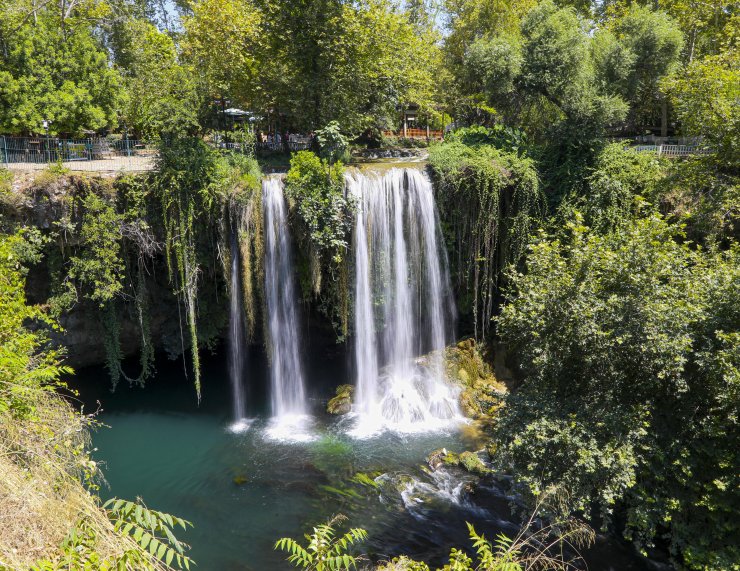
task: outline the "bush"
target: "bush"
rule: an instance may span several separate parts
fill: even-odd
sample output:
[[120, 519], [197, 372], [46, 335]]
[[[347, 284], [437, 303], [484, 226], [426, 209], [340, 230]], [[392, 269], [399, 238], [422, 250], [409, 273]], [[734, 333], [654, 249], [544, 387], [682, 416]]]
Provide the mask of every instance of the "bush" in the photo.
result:
[[499, 124], [491, 128], [480, 126], [474, 126], [457, 129], [445, 136], [445, 143], [459, 142], [465, 145], [475, 147], [483, 145], [489, 145], [508, 153], [512, 153], [522, 156], [528, 154], [529, 144], [525, 133], [521, 130]]
[[298, 268], [303, 293], [306, 298], [313, 296], [319, 298], [321, 312], [330, 318], [333, 326], [340, 338], [347, 334], [349, 305], [348, 280], [348, 252], [353, 220], [353, 202], [344, 193], [344, 169], [341, 163], [332, 164], [308, 151], [300, 151], [291, 157], [291, 167], [285, 179], [285, 190], [289, 201], [291, 213], [297, 223], [293, 224], [299, 248]]
[[511, 273], [512, 286], [498, 323], [498, 331], [519, 364], [523, 386], [509, 398], [496, 427], [497, 461], [506, 465], [537, 494], [552, 487], [562, 490], [572, 509], [587, 512], [597, 505], [608, 526], [618, 514], [625, 516], [625, 535], [646, 549], [659, 537], [666, 537], [676, 561], [692, 569], [731, 569], [740, 557], [740, 551], [734, 538], [740, 533], [736, 516], [740, 434], [737, 429], [740, 375], [740, 248], [710, 253], [692, 250], [686, 245], [680, 229], [655, 215], [625, 223], [605, 235], [589, 230], [576, 218], [564, 239], [543, 236], [527, 256], [527, 274]]
[[579, 195], [572, 195], [561, 204], [561, 219], [572, 219], [572, 209], [576, 208], [581, 212], [587, 225], [598, 231], [605, 232], [617, 227], [629, 220], [649, 206], [649, 211], [656, 212], [660, 199], [659, 191], [666, 174], [668, 166], [667, 161], [651, 153], [645, 153], [627, 149], [622, 144], [616, 143], [604, 147], [597, 156], [593, 167], [589, 169], [586, 178], [586, 191]]

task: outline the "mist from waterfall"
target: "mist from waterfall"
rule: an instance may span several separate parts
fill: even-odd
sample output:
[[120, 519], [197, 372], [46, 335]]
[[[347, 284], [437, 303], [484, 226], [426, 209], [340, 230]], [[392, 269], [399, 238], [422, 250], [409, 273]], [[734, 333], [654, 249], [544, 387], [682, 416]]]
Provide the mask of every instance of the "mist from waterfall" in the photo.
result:
[[230, 281], [230, 318], [228, 342], [229, 346], [229, 358], [228, 362], [232, 393], [234, 423], [230, 429], [236, 432], [246, 429], [249, 424], [246, 418], [246, 399], [244, 386], [245, 354], [246, 347], [244, 313], [243, 313], [240, 277], [239, 251], [237, 229], [232, 229], [230, 251], [231, 261], [230, 270], [231, 274]]
[[274, 176], [263, 179], [263, 204], [265, 223], [265, 292], [268, 328], [268, 349], [270, 360], [272, 421], [267, 435], [281, 439], [305, 440], [311, 437], [305, 432], [309, 421], [306, 415], [306, 393], [299, 349], [299, 323], [287, 213], [282, 181]]
[[355, 265], [355, 284], [354, 346], [356, 377], [356, 395], [354, 409], [360, 419], [354, 433], [361, 436], [374, 434], [384, 429], [411, 432], [441, 428], [458, 422], [461, 418], [457, 400], [458, 392], [444, 380], [443, 351], [450, 334], [454, 310], [451, 300], [447, 261], [440, 234], [439, 222], [431, 184], [423, 173], [415, 169], [392, 169], [382, 176], [371, 176], [355, 173], [347, 177], [348, 190], [357, 201], [354, 243]]

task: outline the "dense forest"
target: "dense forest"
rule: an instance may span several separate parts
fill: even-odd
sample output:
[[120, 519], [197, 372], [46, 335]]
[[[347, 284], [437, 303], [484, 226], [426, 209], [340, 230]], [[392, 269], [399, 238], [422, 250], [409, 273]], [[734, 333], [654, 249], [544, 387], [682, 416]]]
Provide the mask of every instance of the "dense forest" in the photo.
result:
[[[387, 414], [387, 402], [414, 407], [378, 380], [404, 371], [425, 398], [424, 422], [438, 421], [443, 407], [476, 437], [457, 453], [429, 448], [425, 474], [458, 474], [460, 494], [497, 486], [525, 517], [494, 538], [468, 522], [469, 544], [434, 535], [447, 560], [444, 571], [576, 570], [599, 534], [672, 570], [740, 570], [740, 14], [734, 2], [677, 0], [580, 2], [565, 0], [4, 0], [0, 5], [0, 140], [134, 140], [156, 149], [153, 167], [142, 172], [82, 174], [61, 159], [29, 173], [0, 154], [0, 234], [0, 570], [187, 569], [200, 562], [184, 541], [200, 523], [156, 510], [158, 497], [119, 499], [108, 491], [93, 439], [103, 424], [73, 380], [73, 368], [105, 367], [105, 389], [149, 391], [158, 381], [159, 355], [177, 361], [193, 411], [208, 405], [209, 361], [227, 354], [234, 388], [250, 375], [235, 365], [242, 347], [258, 348], [283, 393], [271, 396], [272, 413], [309, 414], [314, 392], [304, 392], [300, 361], [347, 360], [356, 377], [331, 385], [330, 414]], [[277, 534], [270, 541], [287, 568], [427, 571], [437, 565], [421, 549], [378, 547], [359, 498], [409, 494], [415, 484], [404, 474], [389, 485], [379, 461], [366, 470], [316, 463], [328, 513], [352, 512], [349, 531], [342, 535], [342, 516], [304, 522], [307, 544]], [[378, 174], [366, 174], [364, 160], [381, 152], [417, 160]], [[350, 446], [332, 436], [321, 453], [340, 459]], [[299, 150], [287, 144], [292, 132], [308, 142]], [[243, 560], [234, 569], [273, 568]], [[660, 151], [671, 143], [683, 149], [678, 157]], [[241, 488], [248, 479], [239, 473], [228, 484]], [[239, 399], [236, 420], [246, 415]]]

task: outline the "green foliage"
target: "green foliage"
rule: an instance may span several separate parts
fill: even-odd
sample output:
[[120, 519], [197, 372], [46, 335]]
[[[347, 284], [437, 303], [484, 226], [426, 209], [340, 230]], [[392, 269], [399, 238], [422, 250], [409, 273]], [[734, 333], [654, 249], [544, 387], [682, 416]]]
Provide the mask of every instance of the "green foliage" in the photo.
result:
[[462, 310], [472, 314], [476, 338], [485, 337], [489, 331], [490, 320], [496, 309], [496, 293], [502, 282], [503, 270], [510, 264], [517, 264], [523, 255], [530, 236], [541, 221], [544, 209], [537, 175], [531, 160], [500, 151], [488, 145], [470, 147], [457, 142], [434, 146], [430, 152], [429, 163], [437, 188], [437, 200], [443, 224], [448, 228], [448, 244], [454, 249], [450, 259], [456, 260], [455, 279], [463, 298]]
[[44, 132], [43, 120], [52, 121], [48, 129], [51, 134], [64, 133], [79, 134], [85, 129], [95, 130], [116, 125], [116, 113], [120, 100], [120, 75], [108, 65], [105, 50], [89, 25], [89, 20], [103, 15], [93, 3], [62, 4], [51, 2], [38, 6], [28, 0], [12, 0], [0, 6], [0, 120], [0, 131], [7, 133]]
[[346, 138], [342, 135], [338, 121], [332, 121], [323, 128], [316, 131], [315, 135], [320, 149], [321, 156], [327, 158], [331, 164], [339, 160], [346, 160], [349, 144]]
[[[188, 546], [176, 538], [173, 532], [174, 527], [179, 527], [185, 530], [193, 525], [188, 521], [169, 514], [149, 509], [139, 502], [133, 502], [114, 498], [106, 502], [103, 507], [107, 510], [109, 517], [113, 523], [115, 531], [125, 536], [130, 536], [142, 550], [146, 550], [152, 556], [165, 563], [168, 567], [174, 563], [178, 569], [189, 569], [192, 562], [185, 554]], [[137, 564], [141, 558], [139, 551], [132, 551], [130, 555], [126, 554], [116, 562], [119, 566], [123, 563]]]
[[521, 156], [526, 154], [529, 146], [526, 133], [520, 130], [500, 124], [497, 124], [490, 128], [479, 126], [474, 126], [458, 129], [448, 134], [445, 139], [446, 143], [459, 142], [467, 146], [476, 147], [483, 145], [489, 145], [507, 153], [513, 153]]
[[[291, 158], [291, 167], [285, 180], [286, 194], [293, 203], [300, 220], [306, 227], [310, 243], [309, 247], [322, 259], [338, 264], [343, 260], [348, 248], [348, 237], [351, 230], [351, 207], [344, 195], [344, 186], [343, 169], [341, 163], [332, 166], [309, 151], [300, 151]], [[314, 285], [317, 290], [321, 287], [319, 283]]]
[[198, 252], [200, 243], [206, 240], [216, 224], [211, 224], [215, 218], [218, 204], [217, 199], [224, 189], [225, 179], [229, 172], [223, 161], [219, 161], [217, 153], [209, 148], [200, 139], [178, 139], [161, 147], [158, 169], [153, 178], [153, 184], [160, 203], [161, 213], [165, 234], [165, 251], [170, 281], [184, 305], [192, 359], [192, 369], [197, 396], [200, 400], [200, 366], [197, 315], [198, 285], [201, 268]]
[[117, 56], [128, 94], [122, 109], [123, 119], [126, 127], [142, 138], [156, 141], [162, 139], [166, 141], [178, 137], [186, 137], [200, 131], [199, 116], [203, 94], [199, 91], [194, 70], [178, 61], [176, 45], [169, 35], [161, 32], [152, 24], [143, 20], [127, 20], [122, 25], [117, 37]]
[[308, 542], [304, 548], [297, 541], [290, 538], [283, 538], [277, 541], [274, 548], [289, 553], [287, 560], [296, 567], [310, 571], [330, 571], [357, 569], [358, 558], [347, 553], [352, 546], [367, 539], [367, 532], [360, 528], [353, 528], [340, 537], [336, 537], [335, 526], [346, 518], [342, 514], [334, 517], [326, 523], [313, 527], [313, 534], [306, 534], [305, 537]]
[[340, 337], [346, 335], [349, 309], [348, 280], [348, 263], [347, 256], [352, 225], [352, 213], [354, 206], [344, 192], [344, 169], [342, 163], [330, 164], [309, 151], [301, 151], [291, 157], [291, 167], [285, 179], [285, 191], [290, 203], [291, 213], [297, 223], [294, 227], [299, 247], [302, 286], [305, 297], [320, 296], [320, 310], [330, 318], [335, 329]]
[[125, 549], [118, 555], [106, 556], [101, 549], [99, 531], [89, 520], [83, 519], [78, 522], [61, 545], [61, 557], [53, 561], [49, 559], [40, 561], [31, 566], [30, 571], [61, 571], [69, 569], [81, 569], [93, 571], [133, 570], [142, 571], [156, 571], [174, 569], [189, 569], [193, 561], [184, 554], [188, 546], [176, 538], [173, 532], [174, 527], [192, 527], [191, 523], [175, 516], [146, 508], [142, 503], [115, 499], [111, 499], [104, 504], [103, 509], [110, 520], [114, 533], [124, 540]]
[[428, 30], [420, 32], [405, 13], [386, 0], [374, 0], [358, 3], [348, 3], [337, 0], [311, 0], [302, 4], [289, 4], [272, 0], [260, 1], [263, 12], [263, 33], [267, 44], [263, 61], [268, 63], [263, 69], [264, 93], [269, 94], [268, 104], [286, 114], [285, 121], [299, 130], [310, 131], [326, 125], [333, 120], [338, 121], [348, 133], [359, 133], [372, 125], [395, 126], [398, 120], [396, 106], [416, 102], [428, 114], [433, 114], [434, 79], [441, 62], [437, 36]]
[[662, 207], [672, 215], [680, 216], [687, 226], [686, 230], [689, 237], [698, 243], [709, 244], [715, 243], [727, 248], [731, 240], [740, 241], [740, 184], [737, 173], [727, 169], [725, 163], [712, 155], [687, 158], [686, 160], [674, 163], [661, 187]]
[[14, 178], [12, 172], [4, 168], [0, 168], [0, 201], [7, 195], [11, 192], [13, 179]]
[[[245, 312], [247, 336], [252, 341], [258, 330], [258, 318], [260, 309], [263, 305], [263, 267], [264, 255], [261, 180], [262, 174], [256, 161], [253, 157], [240, 154], [230, 154], [226, 158], [232, 179], [226, 184], [228, 200], [224, 201], [224, 212], [222, 216], [222, 233], [221, 244], [223, 252], [230, 252], [232, 232], [236, 232], [241, 278], [242, 306]], [[231, 261], [224, 256], [224, 272], [226, 276], [226, 283], [231, 284]]]
[[[174, 558], [188, 566], [189, 560], [182, 554], [185, 546], [172, 535], [173, 525], [186, 526], [184, 520], [146, 509], [140, 504], [117, 501], [109, 512], [100, 509], [97, 497], [92, 494], [97, 488], [98, 467], [89, 457], [89, 431], [92, 421], [70, 405], [56, 389], [65, 387], [60, 376], [71, 374], [70, 368], [61, 366], [62, 353], [48, 345], [47, 330], [58, 326], [39, 307], [27, 305], [24, 293], [26, 266], [40, 262], [43, 241], [37, 232], [27, 231], [14, 235], [0, 234], [0, 475], [0, 510], [15, 523], [0, 536], [0, 550], [3, 554], [2, 569], [31, 569], [41, 571], [80, 569], [166, 571]], [[37, 554], [39, 547], [48, 549], [46, 559], [30, 564], [28, 557]], [[148, 531], [157, 541], [155, 551], [141, 541]], [[26, 536], [32, 537], [33, 548], [24, 553]], [[60, 546], [54, 537], [67, 536]], [[128, 541], [130, 531], [135, 542]]]
[[571, 509], [586, 510], [596, 504], [608, 525], [614, 513], [626, 513], [626, 535], [645, 548], [660, 536], [668, 539], [673, 556], [689, 568], [731, 568], [739, 557], [733, 538], [737, 533], [735, 488], [738, 460], [738, 360], [740, 343], [740, 251], [736, 246], [725, 252], [693, 250], [682, 241], [681, 231], [655, 215], [621, 224], [606, 234], [599, 234], [575, 222], [568, 225], [568, 235], [561, 239], [543, 235], [527, 257], [527, 274], [511, 273], [512, 287], [498, 323], [498, 331], [519, 363], [523, 386], [510, 397], [496, 428], [497, 460], [503, 462], [537, 495], [552, 486], [564, 491]]
[[[472, 524], [466, 523], [476, 556], [475, 562], [465, 551], [452, 547], [449, 558], [449, 563], [436, 571], [523, 571], [527, 569], [545, 569], [553, 571], [568, 571], [579, 568], [580, 557], [576, 554], [566, 555], [562, 548], [567, 544], [572, 551], [590, 544], [593, 538], [591, 532], [568, 519], [556, 518], [552, 523], [542, 526], [534, 526], [536, 510], [529, 520], [525, 522], [521, 531], [512, 539], [500, 533], [493, 542], [486, 539], [484, 535], [478, 534]], [[403, 555], [380, 567], [377, 571], [431, 571], [425, 563], [414, 561]]]
[[94, 192], [90, 192], [81, 199], [82, 218], [79, 236], [82, 255], [71, 256], [69, 275], [89, 288], [86, 296], [102, 308], [122, 291], [123, 286], [124, 266], [121, 257], [121, 225], [124, 217], [117, 213], [112, 203], [99, 196]]
[[212, 100], [230, 99], [238, 107], [249, 108], [258, 94], [258, 79], [261, 66], [267, 63], [258, 57], [262, 55], [260, 38], [262, 14], [255, 3], [243, 0], [204, 0], [194, 4], [192, 13], [183, 19], [184, 33], [182, 40], [183, 60], [191, 65], [196, 76], [199, 90], [205, 91]]
[[663, 98], [658, 83], [678, 66], [680, 53], [683, 47], [683, 35], [676, 21], [666, 13], [635, 4], [618, 18], [610, 21], [604, 33], [613, 37], [617, 42], [611, 42], [607, 50], [604, 42], [594, 42], [602, 47], [601, 53], [594, 53], [598, 58], [595, 63], [600, 72], [604, 87], [607, 91], [621, 96], [630, 104], [630, 121], [634, 126], [655, 124]]
[[561, 218], [567, 218], [572, 214], [571, 209], [575, 207], [583, 216], [585, 224], [597, 231], [604, 232], [617, 227], [651, 206], [655, 210], [660, 199], [660, 190], [668, 169], [667, 161], [662, 160], [651, 153], [642, 153], [626, 149], [621, 144], [615, 143], [605, 147], [597, 156], [594, 164], [586, 179], [586, 192], [572, 197], [561, 206]]
[[714, 152], [724, 168], [737, 170], [737, 165], [740, 160], [740, 65], [740, 49], [734, 48], [721, 54], [692, 62], [684, 71], [678, 72], [664, 82], [662, 88], [670, 97], [683, 130], [688, 135], [703, 137], [706, 145]]
[[62, 374], [68, 373], [69, 369], [60, 365], [61, 353], [54, 350], [44, 350], [48, 341], [43, 329], [31, 331], [25, 327], [28, 322], [36, 322], [42, 325], [53, 326], [53, 322], [37, 307], [27, 306], [24, 289], [27, 265], [40, 261], [41, 240], [38, 234], [30, 232], [13, 235], [0, 235], [0, 413], [9, 413], [16, 418], [28, 418], [34, 415], [34, 395], [36, 391], [52, 390], [57, 385]]
[[520, 74], [523, 61], [521, 46], [517, 37], [498, 36], [491, 38], [481, 38], [472, 43], [465, 56], [464, 68], [466, 75], [466, 88], [474, 92], [485, 94], [489, 103], [495, 106], [502, 98], [512, 96], [516, 88], [515, 82]]

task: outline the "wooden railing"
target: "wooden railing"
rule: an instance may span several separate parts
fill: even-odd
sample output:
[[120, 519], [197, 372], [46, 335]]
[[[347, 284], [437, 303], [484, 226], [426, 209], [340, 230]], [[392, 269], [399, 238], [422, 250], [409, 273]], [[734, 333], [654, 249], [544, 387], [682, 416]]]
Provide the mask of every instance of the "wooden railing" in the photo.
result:
[[383, 136], [386, 137], [404, 138], [413, 139], [443, 139], [443, 131], [439, 130], [432, 130], [413, 128], [407, 128], [405, 134], [403, 130], [395, 131], [383, 131]]

